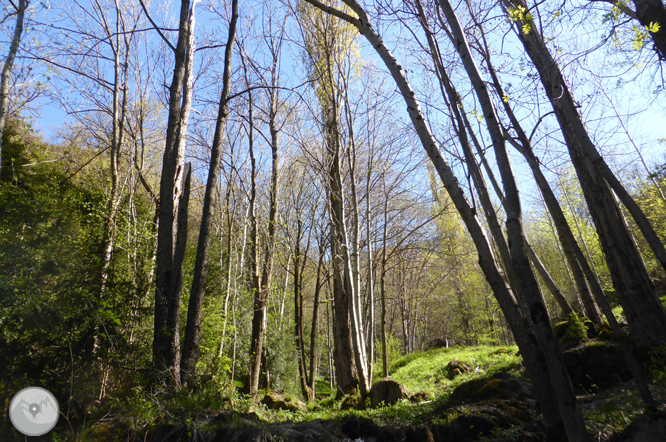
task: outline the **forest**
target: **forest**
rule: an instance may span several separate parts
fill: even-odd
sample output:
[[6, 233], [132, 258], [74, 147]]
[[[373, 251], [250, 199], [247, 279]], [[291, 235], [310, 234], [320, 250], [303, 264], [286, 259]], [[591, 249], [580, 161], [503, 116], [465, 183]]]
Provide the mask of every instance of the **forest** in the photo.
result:
[[[666, 132], [666, 6], [662, 0], [247, 0], [43, 0], [2, 0], [0, 111], [0, 441], [532, 441], [666, 441]], [[26, 437], [9, 422], [11, 398], [30, 385], [47, 389], [59, 402], [59, 423], [44, 436]]]

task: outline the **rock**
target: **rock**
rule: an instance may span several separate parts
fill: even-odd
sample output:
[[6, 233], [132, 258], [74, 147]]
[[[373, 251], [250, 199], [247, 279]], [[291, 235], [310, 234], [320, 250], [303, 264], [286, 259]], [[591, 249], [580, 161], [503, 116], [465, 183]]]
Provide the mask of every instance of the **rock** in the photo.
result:
[[430, 400], [430, 395], [426, 392], [421, 391], [423, 392], [418, 392], [413, 395], [409, 397], [410, 402], [417, 403], [424, 402]]
[[444, 367], [444, 374], [447, 379], [452, 380], [457, 376], [461, 374], [471, 372], [472, 368], [463, 362], [453, 359]]
[[276, 440], [295, 442], [308, 442], [312, 441], [323, 442], [331, 442], [339, 440], [334, 436], [334, 430], [331, 423], [318, 420], [301, 423], [293, 423], [289, 422], [272, 427], [270, 431]]
[[428, 427], [424, 426], [417, 427], [411, 427], [406, 429], [406, 437], [405, 442], [434, 442], [434, 437], [432, 433]]
[[341, 432], [346, 436], [353, 441], [360, 439], [365, 442], [401, 442], [405, 440], [405, 432], [399, 428], [390, 428], [378, 425], [371, 420], [366, 418], [351, 417], [344, 420], [341, 425]]
[[340, 408], [343, 410], [359, 409], [359, 399], [357, 396], [351, 395], [346, 397], [345, 397], [341, 403]]
[[531, 383], [525, 380], [512, 378], [507, 375], [497, 375], [490, 378], [472, 380], [464, 383], [454, 389], [446, 405], [447, 407], [467, 404], [471, 404], [494, 399], [515, 399], [532, 403], [536, 403], [534, 391]]
[[532, 419], [537, 406], [532, 386], [529, 382], [501, 374], [489, 378], [477, 379], [463, 383], [454, 390], [446, 404], [436, 411], [451, 421], [445, 425], [439, 425], [430, 427], [435, 441], [474, 440], [482, 436], [489, 436], [499, 430], [506, 429], [521, 425]]
[[449, 346], [449, 341], [446, 339], [437, 337], [431, 340], [426, 344], [426, 348], [429, 349], [448, 348]]
[[659, 442], [666, 441], [666, 412], [659, 412], [648, 416], [640, 418], [634, 422], [622, 432], [611, 438], [609, 442]]
[[404, 398], [409, 397], [408, 391], [406, 389], [403, 385], [391, 379], [383, 379], [374, 383], [370, 391], [371, 407], [375, 408], [382, 403], [386, 405], [392, 405]]
[[633, 377], [625, 362], [619, 345], [599, 342], [593, 342], [564, 352], [565, 360], [576, 395], [594, 390], [598, 390], [615, 386], [621, 382], [628, 381]]
[[266, 405], [268, 409], [275, 410], [285, 410], [294, 412], [297, 411], [301, 411], [305, 408], [303, 404], [296, 400], [291, 399], [287, 399], [282, 395], [278, 393], [272, 392], [268, 392], [264, 397], [261, 402], [262, 404]]
[[250, 427], [245, 428], [241, 428], [233, 426], [229, 426], [221, 429], [216, 433], [211, 442], [274, 442], [273, 437], [268, 433], [262, 429]]
[[496, 350], [489, 354], [492, 354], [490, 355], [503, 354], [509, 354], [513, 352], [510, 350], [500, 348]]

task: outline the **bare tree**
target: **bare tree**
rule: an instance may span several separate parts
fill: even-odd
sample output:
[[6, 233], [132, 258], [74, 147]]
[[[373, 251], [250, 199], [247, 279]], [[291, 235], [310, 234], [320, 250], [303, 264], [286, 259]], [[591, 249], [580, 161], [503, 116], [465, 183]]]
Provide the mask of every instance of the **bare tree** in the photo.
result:
[[238, 17], [238, 0], [233, 0], [231, 6], [231, 17], [228, 29], [228, 36], [225, 51], [222, 87], [211, 153], [211, 159], [204, 198], [203, 207], [192, 286], [190, 293], [187, 322], [181, 362], [181, 385], [190, 386], [196, 375], [196, 368], [200, 352], [200, 338], [203, 313], [203, 301], [205, 290], [209, 259], [209, 252], [211, 240], [211, 230], [213, 215], [213, 197], [214, 191], [217, 187], [226, 121], [229, 114], [229, 102], [231, 86], [231, 71], [232, 57]]
[[9, 98], [9, 81], [11, 72], [23, 33], [23, 29], [25, 13], [29, 5], [29, 0], [19, 0], [17, 7], [12, 3], [15, 8], [16, 20], [12, 39], [10, 45], [9, 51], [4, 63], [0, 77], [0, 167], [2, 167], [2, 139], [6, 123], [7, 115], [7, 110]]
[[[182, 238], [181, 242], [186, 241], [186, 232], [175, 216], [179, 211], [184, 192], [184, 176], [189, 176], [189, 169], [183, 165], [184, 148], [191, 105], [192, 87], [192, 71], [194, 52], [194, 38], [193, 17], [196, 1], [182, 0], [180, 4], [180, 11], [177, 42], [175, 46], [164, 36], [158, 26], [154, 26], [174, 55], [175, 61], [172, 79], [169, 91], [167, 127], [160, 184], [156, 263], [155, 313], [153, 345], [153, 365], [159, 378], [166, 378], [167, 382], [178, 386], [180, 382], [180, 367], [179, 318], [181, 298], [182, 270], [185, 248], [185, 244], [178, 244], [177, 238]], [[145, 13], [149, 14], [142, 0], [140, 1]]]

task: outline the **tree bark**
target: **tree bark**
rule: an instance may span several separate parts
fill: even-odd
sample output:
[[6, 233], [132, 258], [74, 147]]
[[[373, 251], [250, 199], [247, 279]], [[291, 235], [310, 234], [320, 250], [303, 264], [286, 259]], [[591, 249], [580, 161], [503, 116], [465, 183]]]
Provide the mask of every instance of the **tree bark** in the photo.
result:
[[[181, 382], [183, 386], [187, 387], [195, 380], [197, 363], [200, 355], [200, 337], [203, 313], [203, 304], [209, 260], [209, 253], [211, 238], [211, 228], [214, 209], [213, 204], [213, 195], [219, 177], [220, 163], [224, 132], [229, 111], [228, 107], [231, 84], [231, 66], [238, 14], [238, 0], [233, 0], [232, 5], [232, 13], [229, 25], [227, 44], [225, 50], [223, 82], [223, 87], [220, 99], [211, 154], [211, 160], [205, 192], [192, 284], [189, 301], [187, 321], [181, 366]], [[194, 10], [190, 21], [194, 24]]]
[[178, 318], [173, 309], [180, 306], [180, 294], [176, 287], [177, 275], [183, 270], [177, 268], [174, 258], [174, 237], [179, 225], [174, 222], [182, 190], [178, 185], [182, 180], [183, 167], [180, 163], [182, 158], [181, 139], [187, 135], [182, 129], [182, 114], [188, 111], [182, 104], [183, 93], [187, 86], [187, 72], [188, 58], [194, 55], [188, 51], [191, 30], [189, 20], [190, 0], [181, 0], [178, 39], [174, 52], [175, 60], [174, 72], [171, 85], [169, 89], [168, 118], [160, 187], [156, 261], [154, 334], [153, 339], [153, 365], [158, 378], [163, 380], [167, 372], [171, 373], [169, 382], [178, 385], [180, 378], [177, 368], [180, 362], [177, 358], [179, 329]]
[[5, 60], [0, 78], [0, 167], [2, 167], [2, 143], [7, 117], [7, 110], [9, 94], [9, 79], [15, 58], [22, 37], [23, 31], [25, 12], [29, 4], [29, 0], [19, 0], [18, 6], [16, 10], [16, 22], [8, 54]]
[[[360, 18], [353, 17], [343, 12], [320, 3], [316, 0], [305, 0], [309, 3], [354, 25], [378, 53], [393, 77], [405, 101], [413, 125], [425, 150], [432, 162], [451, 198], [466, 225], [479, 253], [479, 263], [510, 325], [532, 379], [539, 380], [535, 386], [548, 429], [555, 431], [561, 422], [553, 388], [550, 384], [542, 381], [550, 378], [548, 366], [538, 346], [538, 341], [523, 318], [514, 296], [497, 267], [494, 255], [484, 231], [450, 167], [445, 161], [429, 128], [426, 123], [415, 95], [400, 66], [371, 25], [363, 8], [355, 0], [343, 0]], [[538, 317], [540, 321], [547, 320], [542, 309], [537, 308], [529, 313]]]
[[[618, 298], [623, 308], [633, 337], [638, 347], [642, 350], [666, 344], [666, 313], [654, 292], [654, 288], [612, 193], [619, 190], [618, 184], [592, 142], [559, 67], [551, 55], [536, 28], [536, 23], [531, 23], [529, 33], [519, 31], [518, 35], [528, 55], [534, 64], [554, 110], [596, 228]], [[513, 0], [505, 3], [508, 7], [527, 6], [523, 0]], [[519, 19], [519, 25], [522, 30], [525, 23]]]
[[250, 394], [256, 394], [259, 387], [259, 378], [262, 364], [261, 360], [264, 353], [263, 341], [265, 340], [268, 297], [273, 268], [273, 261], [276, 238], [276, 228], [278, 209], [278, 191], [279, 169], [278, 146], [278, 130], [276, 121], [278, 101], [277, 82], [277, 54], [274, 54], [272, 73], [272, 85], [269, 95], [269, 116], [270, 144], [272, 156], [272, 163], [268, 226], [268, 232], [266, 244], [264, 250], [263, 269], [258, 288], [254, 290], [254, 310], [252, 322], [249, 375], [250, 379], [249, 390]]
[[660, 28], [659, 32], [650, 32], [655, 48], [661, 62], [666, 62], [666, 5], [660, 0], [633, 0], [636, 15], [641, 24], [645, 27], [649, 27], [654, 23], [659, 24]]
[[[583, 302], [586, 316], [594, 323], [598, 325], [604, 323], [596, 303], [590, 292], [580, 263], [576, 256], [576, 250], [581, 251], [570, 228], [559, 203], [547, 180], [541, 170], [539, 162], [532, 149], [531, 142], [524, 131], [519, 121], [516, 117], [508, 100], [503, 101], [503, 105], [514, 129], [518, 135], [519, 145], [507, 132], [506, 137], [517, 150], [523, 155], [531, 169], [534, 177], [543, 197], [549, 212], [552, 216], [559, 239], [572, 272], [577, 291]], [[492, 65], [486, 45], [485, 51], [481, 51], [489, 70], [495, 88], [501, 97], [505, 96], [504, 92], [493, 65]], [[599, 284], [595, 278], [590, 284]], [[485, 45], [485, 34], [482, 33], [482, 37]]]

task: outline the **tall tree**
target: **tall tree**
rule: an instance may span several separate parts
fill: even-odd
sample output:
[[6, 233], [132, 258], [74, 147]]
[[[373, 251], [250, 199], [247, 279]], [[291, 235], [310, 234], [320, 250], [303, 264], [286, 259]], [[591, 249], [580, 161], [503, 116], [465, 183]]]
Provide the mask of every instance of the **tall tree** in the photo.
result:
[[23, 33], [23, 29], [25, 13], [29, 5], [29, 0], [19, 0], [17, 7], [13, 2], [12, 4], [15, 8], [16, 20], [13, 34], [8, 53], [4, 63], [0, 77], [0, 167], [2, 167], [2, 140], [7, 118], [7, 110], [9, 98], [9, 81], [11, 72]]
[[200, 338], [203, 313], [203, 300], [205, 292], [212, 232], [213, 204], [214, 191], [217, 187], [226, 121], [229, 114], [229, 104], [231, 85], [231, 71], [232, 57], [238, 17], [238, 0], [233, 0], [231, 6], [231, 17], [228, 29], [228, 36], [225, 51], [222, 87], [211, 152], [211, 158], [205, 192], [193, 278], [189, 301], [187, 322], [181, 361], [181, 384], [188, 387], [195, 378], [197, 364], [200, 352]]
[[[280, 78], [280, 60], [282, 47], [284, 40], [284, 24], [276, 24], [275, 18], [268, 18], [269, 36], [266, 41], [270, 54], [270, 67], [268, 71], [269, 78], [263, 78], [263, 85], [268, 88], [268, 108], [266, 112], [269, 134], [266, 138], [271, 151], [271, 165], [269, 197], [269, 210], [267, 224], [267, 235], [264, 245], [262, 262], [263, 266], [260, 279], [257, 271], [253, 276], [251, 290], [254, 296], [250, 353], [249, 376], [247, 388], [250, 394], [256, 394], [259, 388], [261, 368], [266, 363], [264, 343], [266, 332], [268, 299], [273, 271], [275, 248], [277, 240], [280, 168], [279, 159], [279, 134], [282, 126], [278, 120], [278, 114], [285, 103], [280, 102], [279, 90]], [[253, 242], [255, 263], [258, 258], [256, 254], [257, 240], [256, 225], [254, 225]], [[253, 178], [253, 194], [256, 198], [256, 184]], [[256, 224], [256, 216], [253, 221]]]
[[[344, 0], [358, 18], [340, 10], [321, 3], [316, 0], [305, 0], [310, 4], [355, 26], [377, 52], [385, 64], [404, 98], [413, 125], [425, 149], [474, 241], [479, 255], [479, 263], [509, 323], [523, 355], [530, 377], [535, 380], [539, 401], [548, 427], [553, 431], [563, 423], [571, 440], [586, 440], [585, 430], [572, 394], [570, 384], [566, 387], [568, 377], [555, 348], [547, 354], [543, 353], [536, 338], [522, 313], [510, 288], [499, 270], [491, 247], [483, 229], [450, 167], [444, 159], [426, 122], [415, 95], [400, 66], [373, 28], [364, 9], [354, 0]], [[550, 326], [545, 308], [532, 298], [533, 310], [528, 314], [533, 322], [537, 323], [538, 337], [542, 338], [548, 334]], [[556, 392], [556, 386], [563, 389]], [[544, 383], [543, 379], [548, 379], [549, 383]]]
[[513, 0], [504, 3], [507, 13], [518, 26], [516, 32], [525, 50], [539, 73], [540, 79], [555, 113], [597, 231], [618, 298], [623, 307], [633, 337], [637, 345], [644, 349], [662, 345], [666, 342], [666, 312], [654, 292], [654, 288], [613, 193], [617, 194], [637, 222], [661, 264], [666, 270], [666, 251], [649, 222], [598, 152], [588, 133], [568, 85], [557, 63], [548, 50], [536, 21], [528, 10], [527, 2], [520, 0]]
[[193, 90], [192, 77], [194, 50], [194, 7], [197, 1], [181, 0], [177, 42], [175, 46], [168, 40], [152, 19], [142, 0], [140, 1], [144, 11], [168, 47], [172, 50], [174, 57], [174, 67], [171, 85], [169, 89], [167, 125], [159, 193], [159, 208], [157, 237], [155, 293], [155, 313], [153, 339], [153, 363], [158, 379], [165, 380], [171, 384], [180, 385], [180, 332], [179, 322], [181, 298], [182, 276], [185, 244], [178, 244], [178, 237], [183, 243], [187, 237], [185, 229], [176, 215], [180, 210], [185, 188], [185, 175], [189, 176], [189, 168], [182, 164]]

